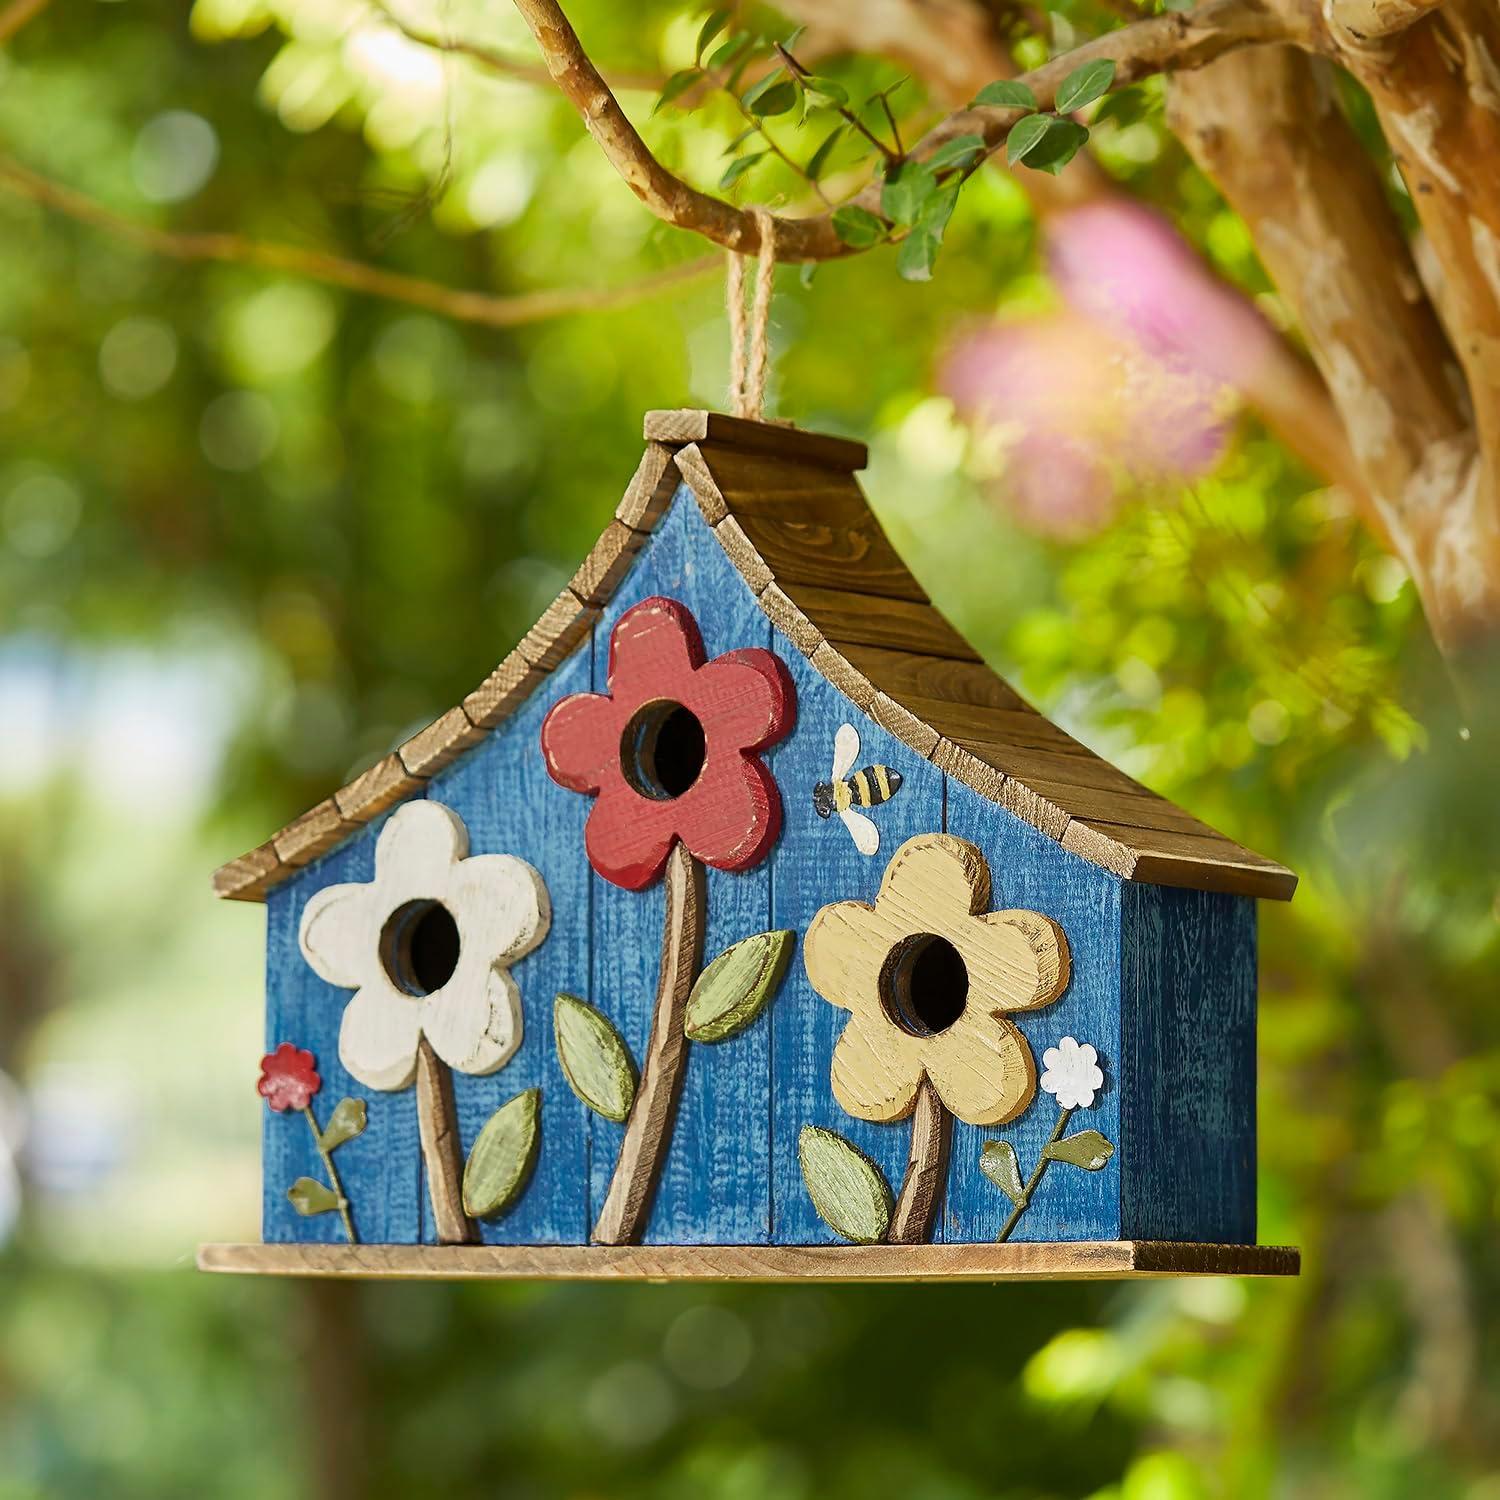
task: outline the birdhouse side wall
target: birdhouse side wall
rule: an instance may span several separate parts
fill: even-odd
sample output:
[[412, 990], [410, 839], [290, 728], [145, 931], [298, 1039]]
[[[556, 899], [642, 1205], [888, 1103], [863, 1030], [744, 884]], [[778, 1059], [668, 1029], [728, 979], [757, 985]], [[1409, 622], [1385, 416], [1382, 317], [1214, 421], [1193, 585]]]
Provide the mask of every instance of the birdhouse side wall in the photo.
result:
[[1254, 900], [1227, 894], [1127, 883], [1122, 887], [1122, 1136], [1128, 1147], [1122, 1161], [1122, 1237], [1248, 1244], [1256, 1239], [1256, 1116], [1257, 912]]

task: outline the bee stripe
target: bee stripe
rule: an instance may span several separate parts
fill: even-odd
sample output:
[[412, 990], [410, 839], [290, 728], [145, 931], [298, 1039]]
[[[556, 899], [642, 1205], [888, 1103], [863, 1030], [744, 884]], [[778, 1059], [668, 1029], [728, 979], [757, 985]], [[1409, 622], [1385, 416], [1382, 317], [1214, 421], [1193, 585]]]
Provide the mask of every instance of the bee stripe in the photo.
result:
[[850, 779], [850, 784], [856, 800], [861, 807], [869, 808], [872, 804], [870, 780], [865, 770], [858, 770]]
[[891, 798], [891, 790], [887, 768], [883, 765], [876, 765], [870, 768], [874, 776], [879, 793], [879, 801], [884, 802]]
[[847, 811], [851, 807], [852, 797], [851, 787], [848, 781], [842, 780], [834, 784], [833, 792], [835, 810], [839, 812]]

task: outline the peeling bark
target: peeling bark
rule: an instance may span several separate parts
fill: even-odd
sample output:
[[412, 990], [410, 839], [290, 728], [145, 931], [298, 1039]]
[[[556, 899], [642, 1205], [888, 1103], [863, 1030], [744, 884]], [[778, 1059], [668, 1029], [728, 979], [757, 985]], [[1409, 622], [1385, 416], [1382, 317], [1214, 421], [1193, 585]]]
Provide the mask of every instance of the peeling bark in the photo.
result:
[[1385, 197], [1375, 166], [1338, 112], [1320, 64], [1290, 47], [1268, 47], [1222, 60], [1198, 75], [1173, 79], [1168, 118], [1195, 157], [1247, 223], [1268, 271], [1296, 313], [1340, 413], [1382, 527], [1414, 578], [1436, 636], [1449, 649], [1500, 615], [1500, 556], [1492, 555], [1478, 485], [1479, 459], [1461, 370], [1417, 273], [1408, 245]]

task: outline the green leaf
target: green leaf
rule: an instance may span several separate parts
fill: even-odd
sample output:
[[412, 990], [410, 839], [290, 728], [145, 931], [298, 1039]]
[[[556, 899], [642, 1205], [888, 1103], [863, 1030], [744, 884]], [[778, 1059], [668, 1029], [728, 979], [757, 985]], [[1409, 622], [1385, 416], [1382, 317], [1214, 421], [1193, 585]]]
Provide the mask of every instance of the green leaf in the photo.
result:
[[891, 1190], [880, 1168], [843, 1137], [831, 1131], [811, 1125], [802, 1127], [797, 1148], [802, 1174], [817, 1214], [840, 1236], [857, 1244], [879, 1243], [888, 1232], [893, 1205]]
[[1114, 60], [1106, 58], [1084, 64], [1067, 75], [1056, 92], [1055, 109], [1060, 114], [1066, 114], [1083, 107], [1109, 92], [1115, 76], [1116, 64]]
[[789, 80], [785, 80], [757, 95], [756, 99], [748, 107], [757, 118], [769, 118], [784, 114], [792, 110], [798, 102], [799, 92], [796, 84]]
[[934, 173], [926, 164], [907, 161], [888, 167], [881, 197], [881, 208], [885, 215], [897, 224], [911, 225], [916, 223], [925, 205], [939, 190]]
[[832, 225], [840, 240], [845, 244], [856, 250], [868, 249], [881, 242], [887, 237], [888, 227], [881, 219], [863, 208], [853, 205], [843, 205], [832, 213]]
[[727, 66], [752, 46], [752, 38], [747, 35], [740, 35], [725, 42], [711, 55], [704, 66], [711, 71]]
[[808, 93], [835, 106], [848, 106], [848, 94], [846, 89], [836, 81], [815, 75], [810, 75], [801, 80]]
[[701, 63], [705, 49], [723, 29], [733, 14], [733, 7], [721, 7], [710, 12], [699, 31], [695, 47], [695, 60]]
[[1097, 1130], [1084, 1130], [1051, 1143], [1044, 1148], [1042, 1155], [1049, 1160], [1065, 1162], [1090, 1171], [1097, 1171], [1104, 1167], [1114, 1153], [1114, 1146]]
[[1040, 143], [1052, 121], [1052, 117], [1042, 114], [1033, 114], [1022, 117], [1011, 129], [1007, 138], [1007, 161], [1012, 165], [1023, 160]]
[[820, 263], [814, 261], [808, 261], [802, 263], [799, 269], [799, 282], [803, 289], [809, 289], [812, 285]]
[[1070, 162], [1091, 135], [1087, 128], [1069, 119], [1051, 118], [1041, 144], [1028, 153], [1024, 165], [1056, 175]]
[[1133, 86], [1115, 92], [1107, 96], [1093, 116], [1091, 122], [1094, 127], [1109, 120], [1114, 120], [1122, 126], [1130, 124], [1144, 117], [1150, 108], [1150, 102], [1140, 88]]
[[1026, 84], [1012, 80], [998, 80], [985, 86], [972, 101], [972, 106], [990, 106], [1036, 110], [1037, 102], [1034, 93]]
[[299, 1215], [312, 1216], [336, 1210], [339, 1206], [339, 1196], [326, 1184], [307, 1177], [299, 1177], [286, 1194]]
[[811, 156], [804, 169], [809, 180], [817, 181], [826, 165], [833, 149], [842, 136], [846, 127], [841, 124], [832, 130]]
[[679, 70], [668, 78], [652, 110], [653, 115], [670, 104], [703, 77], [702, 70], [696, 67]]
[[492, 1115], [475, 1141], [464, 1171], [462, 1193], [465, 1212], [473, 1218], [493, 1217], [511, 1206], [525, 1189], [535, 1165], [539, 1147], [541, 1089], [529, 1088], [511, 1099]]
[[762, 77], [745, 92], [740, 101], [751, 113], [756, 113], [756, 105], [763, 96], [790, 81], [783, 78], [786, 69], [778, 66]]
[[727, 1039], [746, 1028], [756, 1019], [782, 983], [793, 952], [796, 934], [792, 931], [768, 931], [746, 938], [719, 955], [701, 973], [693, 987], [685, 1009], [684, 1034], [691, 1040], [711, 1043]]
[[320, 1137], [320, 1143], [323, 1149], [330, 1152], [363, 1132], [367, 1123], [367, 1106], [365, 1101], [345, 1097], [336, 1107]]
[[744, 173], [770, 153], [766, 151], [761, 151], [737, 158], [726, 169], [720, 180], [719, 187], [726, 188], [732, 186]]
[[983, 136], [976, 134], [965, 134], [947, 142], [925, 162], [926, 168], [935, 173], [954, 167], [967, 167], [985, 151]]
[[1013, 1204], [1021, 1202], [1024, 1192], [1016, 1151], [1009, 1142], [990, 1140], [982, 1145], [980, 1157], [980, 1169], [989, 1180], [1003, 1191]]
[[613, 1023], [597, 1009], [575, 996], [560, 992], [554, 1000], [554, 1029], [560, 1061], [570, 1087], [585, 1104], [607, 1119], [622, 1123], [628, 1118], [635, 1094], [637, 1071], [628, 1049]]

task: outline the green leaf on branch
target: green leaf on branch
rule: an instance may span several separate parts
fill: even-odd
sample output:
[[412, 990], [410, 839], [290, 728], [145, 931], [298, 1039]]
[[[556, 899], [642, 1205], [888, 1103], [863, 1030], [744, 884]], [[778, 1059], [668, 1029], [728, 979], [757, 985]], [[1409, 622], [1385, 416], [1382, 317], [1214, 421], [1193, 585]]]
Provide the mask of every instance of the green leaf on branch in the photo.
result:
[[1022, 161], [1038, 146], [1052, 122], [1052, 117], [1041, 114], [1023, 116], [1011, 129], [1006, 142], [1007, 160], [1012, 166]]
[[1024, 1191], [1016, 1150], [1009, 1142], [991, 1140], [985, 1142], [981, 1148], [980, 1161], [981, 1172], [995, 1185], [1003, 1191], [1013, 1204], [1021, 1203]]
[[783, 980], [792, 954], [796, 934], [791, 931], [768, 931], [751, 936], [731, 946], [704, 969], [693, 986], [685, 1011], [684, 1032], [690, 1040], [712, 1043], [734, 1036], [752, 1023], [775, 994]]
[[287, 1195], [297, 1213], [303, 1216], [312, 1216], [336, 1210], [339, 1205], [338, 1195], [326, 1184], [307, 1177], [301, 1177], [294, 1182]]
[[732, 7], [721, 7], [710, 12], [699, 31], [695, 47], [695, 60], [701, 63], [705, 49], [719, 34], [728, 23], [733, 13]]
[[723, 190], [729, 188], [746, 172], [770, 153], [766, 151], [761, 151], [737, 158], [730, 164], [721, 177], [719, 185]]
[[1114, 1153], [1114, 1146], [1097, 1130], [1085, 1130], [1048, 1144], [1043, 1151], [1043, 1156], [1049, 1160], [1065, 1162], [1090, 1171], [1102, 1170]]
[[976, 133], [959, 136], [945, 144], [924, 162], [928, 170], [935, 173], [954, 167], [966, 168], [985, 151], [984, 138]]
[[809, 180], [815, 182], [819, 179], [834, 148], [843, 135], [846, 126], [842, 124], [833, 129], [813, 153], [804, 170]]
[[496, 1215], [513, 1204], [527, 1185], [538, 1157], [541, 1090], [533, 1087], [515, 1096], [493, 1114], [476, 1139], [464, 1171], [462, 1190], [464, 1211], [477, 1219]]
[[628, 1048], [613, 1024], [603, 1013], [579, 998], [562, 992], [555, 997], [554, 1028], [559, 1057], [567, 1082], [580, 1100], [603, 1117], [622, 1123], [628, 1118], [635, 1094], [638, 1073]]
[[915, 225], [929, 200], [938, 194], [939, 188], [935, 175], [926, 164], [908, 161], [888, 166], [881, 196], [881, 207], [884, 214], [899, 225]]
[[803, 86], [809, 94], [831, 105], [839, 107], [847, 106], [849, 97], [846, 89], [836, 81], [819, 76], [809, 75], [802, 79]]
[[1028, 167], [1057, 175], [1073, 158], [1091, 136], [1087, 128], [1070, 119], [1052, 118], [1040, 143], [1029, 152], [1024, 163]]
[[884, 241], [888, 234], [888, 226], [879, 218], [865, 209], [854, 205], [844, 205], [834, 211], [831, 217], [832, 225], [841, 242], [857, 250], [868, 249]]
[[1059, 114], [1066, 114], [1083, 107], [1101, 97], [1109, 91], [1116, 73], [1115, 60], [1106, 58], [1084, 64], [1070, 73], [1058, 87], [1055, 97], [1055, 108]]
[[796, 106], [798, 95], [798, 87], [794, 82], [781, 76], [785, 70], [778, 68], [752, 86], [743, 96], [741, 102], [748, 111], [758, 119], [773, 117], [786, 113]]
[[669, 105], [690, 88], [703, 77], [702, 70], [696, 67], [679, 70], [668, 78], [652, 110], [653, 115]]
[[362, 1133], [367, 1125], [367, 1106], [365, 1101], [345, 1097], [336, 1107], [320, 1137], [320, 1144], [325, 1151], [331, 1151]]
[[898, 273], [905, 280], [918, 282], [930, 280], [947, 225], [957, 201], [961, 185], [955, 182], [928, 200], [914, 228], [902, 243], [897, 260]]
[[859, 1244], [879, 1243], [888, 1232], [893, 1206], [891, 1190], [880, 1168], [841, 1135], [809, 1124], [800, 1133], [798, 1146], [799, 1162], [814, 1208], [825, 1223], [843, 1238]]
[[971, 107], [988, 106], [1036, 110], [1038, 101], [1030, 87], [1018, 81], [1008, 80], [998, 80], [985, 86], [973, 100]]
[[[744, 54], [747, 58], [753, 45], [753, 39], [747, 35], [741, 35], [727, 40], [710, 56], [704, 66], [708, 71], [716, 71], [733, 63]], [[732, 81], [725, 86], [733, 87]]]

